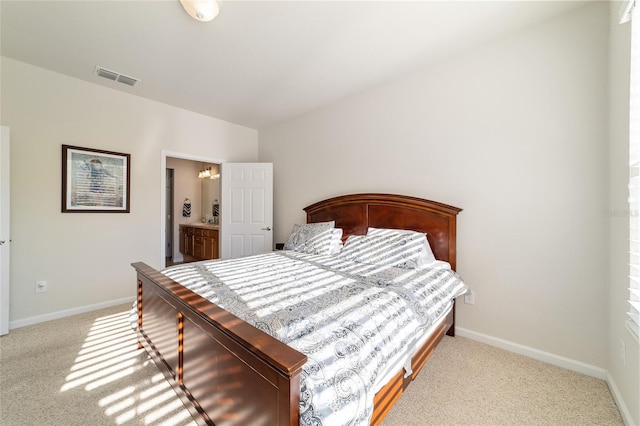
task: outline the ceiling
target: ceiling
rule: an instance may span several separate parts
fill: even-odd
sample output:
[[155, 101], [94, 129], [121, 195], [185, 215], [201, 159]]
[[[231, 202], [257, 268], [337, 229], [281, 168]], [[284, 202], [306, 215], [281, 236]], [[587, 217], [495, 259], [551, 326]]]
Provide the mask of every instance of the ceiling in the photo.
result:
[[[114, 1], [17, 1], [1, 0], [0, 5], [1, 54], [5, 56], [73, 77], [256, 129], [266, 128], [389, 80], [455, 52], [584, 5], [577, 1], [307, 1], [220, 1], [220, 15], [210, 23], [198, 22], [187, 15], [178, 0]], [[94, 72], [96, 65], [142, 80], [132, 87], [96, 76]]]

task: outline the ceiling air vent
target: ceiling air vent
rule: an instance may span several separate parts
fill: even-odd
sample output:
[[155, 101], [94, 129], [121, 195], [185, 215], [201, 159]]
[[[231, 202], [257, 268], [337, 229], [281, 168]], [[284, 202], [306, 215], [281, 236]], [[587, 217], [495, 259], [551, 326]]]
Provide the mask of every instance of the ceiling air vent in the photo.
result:
[[100, 67], [96, 65], [95, 72], [96, 75], [110, 80], [119, 82], [130, 86], [134, 86], [134, 85], [141, 80], [132, 77], [121, 74], [117, 72]]

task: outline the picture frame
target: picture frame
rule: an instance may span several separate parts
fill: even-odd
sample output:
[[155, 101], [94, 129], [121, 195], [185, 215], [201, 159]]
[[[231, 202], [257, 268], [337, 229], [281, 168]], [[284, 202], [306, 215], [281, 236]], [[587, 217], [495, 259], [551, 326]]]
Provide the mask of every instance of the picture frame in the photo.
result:
[[62, 213], [130, 213], [130, 173], [131, 161], [130, 154], [66, 145], [62, 145]]

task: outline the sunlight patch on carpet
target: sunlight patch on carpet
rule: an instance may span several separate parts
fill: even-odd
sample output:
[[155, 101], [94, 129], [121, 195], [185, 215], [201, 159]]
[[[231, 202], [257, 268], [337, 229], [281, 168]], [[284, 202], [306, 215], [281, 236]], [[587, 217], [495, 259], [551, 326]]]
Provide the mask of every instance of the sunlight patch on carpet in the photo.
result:
[[192, 418], [169, 384], [161, 373], [156, 373], [147, 377], [141, 374], [141, 379], [131, 384], [131, 377], [152, 364], [143, 349], [137, 349], [137, 337], [129, 325], [128, 318], [129, 312], [120, 313], [98, 318], [94, 321], [59, 392], [76, 391], [93, 392], [103, 390], [107, 385], [110, 389], [117, 388], [118, 381], [122, 381], [122, 387], [99, 399], [98, 404], [106, 416], [114, 419], [115, 424], [123, 424], [142, 417], [145, 425], [166, 425], [191, 424]]

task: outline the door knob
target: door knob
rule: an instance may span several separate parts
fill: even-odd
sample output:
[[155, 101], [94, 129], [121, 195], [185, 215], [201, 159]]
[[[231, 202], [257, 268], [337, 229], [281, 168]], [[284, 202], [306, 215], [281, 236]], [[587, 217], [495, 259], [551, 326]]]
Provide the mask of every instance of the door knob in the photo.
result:
[[271, 228], [269, 227], [265, 227], [267, 228], [261, 228], [262, 230], [271, 231]]
[[4, 239], [0, 239], [0, 245], [3, 245], [6, 241]]

